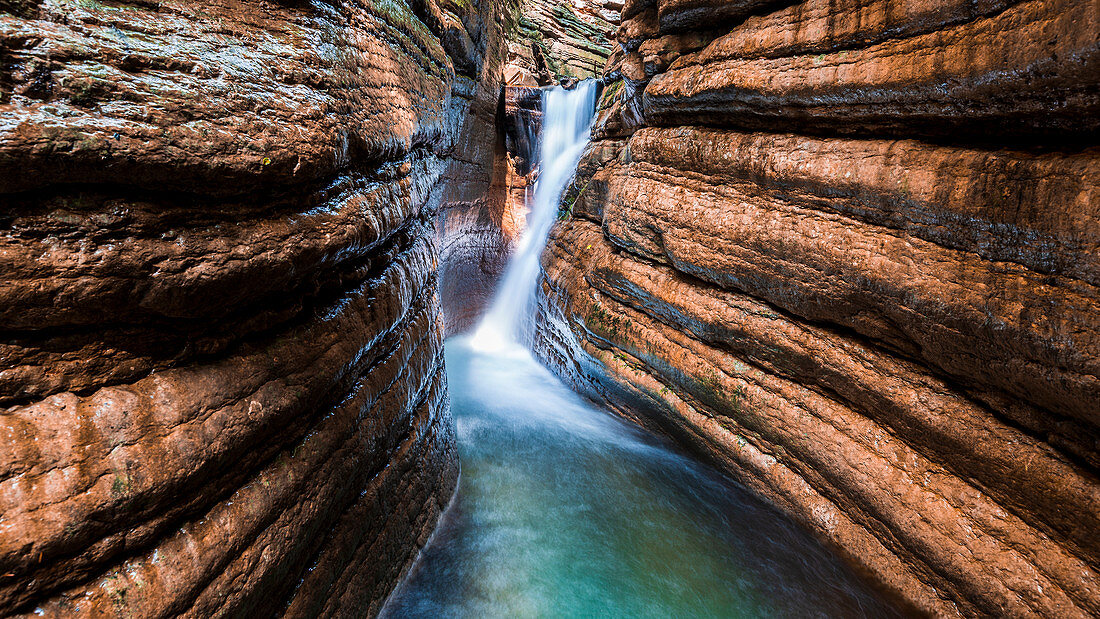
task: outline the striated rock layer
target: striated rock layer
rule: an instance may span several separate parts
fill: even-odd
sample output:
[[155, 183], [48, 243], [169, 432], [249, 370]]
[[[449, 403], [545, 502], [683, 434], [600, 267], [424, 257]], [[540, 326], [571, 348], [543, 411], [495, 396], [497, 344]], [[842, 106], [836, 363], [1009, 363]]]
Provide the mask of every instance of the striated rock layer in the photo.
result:
[[447, 165], [428, 200], [428, 208], [437, 212], [435, 223], [440, 250], [439, 273], [440, 297], [447, 335], [466, 330], [476, 319], [490, 300], [496, 282], [503, 270], [513, 238], [512, 213], [508, 206], [508, 186], [509, 172], [502, 120], [501, 84], [508, 43], [503, 34], [507, 21], [513, 19], [517, 8], [514, 0], [486, 0], [481, 8], [487, 23], [473, 26], [479, 28], [484, 41], [483, 62], [479, 74], [473, 77], [457, 75], [449, 113], [456, 128], [453, 143], [449, 148]]
[[595, 135], [565, 203], [573, 217], [557, 226], [545, 255], [538, 349], [554, 368], [588, 393], [694, 450], [803, 521], [913, 611], [934, 616], [1095, 616], [1100, 613], [1100, 153], [1100, 7], [1093, 1], [891, 3], [883, 1], [771, 3], [640, 0], [626, 3], [613, 60]]
[[514, 86], [544, 86], [557, 83], [559, 78], [585, 78], [597, 76], [608, 60], [613, 44], [612, 33], [619, 20], [619, 13], [623, 5], [622, 0], [575, 0], [567, 2], [556, 0], [518, 0], [519, 8], [508, 30], [508, 51], [504, 77], [506, 84]]
[[430, 534], [457, 481], [457, 462], [443, 367], [438, 248], [451, 240], [436, 229], [438, 211], [453, 212], [486, 192], [494, 165], [493, 117], [503, 52], [504, 7], [492, 2], [160, 2], [33, 0], [0, 5], [0, 405], [0, 615], [95, 616], [360, 616], [374, 613]]

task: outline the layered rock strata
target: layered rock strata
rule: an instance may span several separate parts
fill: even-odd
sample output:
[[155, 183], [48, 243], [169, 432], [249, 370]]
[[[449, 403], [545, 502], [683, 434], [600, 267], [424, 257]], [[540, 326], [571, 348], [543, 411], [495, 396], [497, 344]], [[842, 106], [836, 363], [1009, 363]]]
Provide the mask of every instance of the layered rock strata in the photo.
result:
[[621, 0], [577, 0], [570, 2], [560, 2], [552, 0], [521, 0], [515, 21], [509, 28], [508, 58], [504, 77], [507, 84], [515, 86], [543, 86], [556, 83], [559, 78], [587, 78], [599, 75], [606, 63], [613, 47], [612, 34], [619, 21], [619, 13], [623, 5]]
[[[375, 612], [428, 537], [456, 482], [457, 464], [442, 364], [437, 210], [487, 188], [494, 151], [464, 133], [491, 124], [502, 57], [503, 8], [493, 3], [225, 2], [113, 2], [42, 0], [0, 6], [0, 331], [0, 614], [63, 616], [363, 616]], [[443, 189], [457, 165], [488, 170], [459, 188]]]
[[478, 33], [483, 61], [476, 76], [457, 74], [450, 106], [450, 115], [454, 129], [452, 144], [447, 151], [447, 166], [428, 201], [428, 208], [436, 211], [436, 234], [440, 247], [439, 275], [440, 297], [447, 334], [462, 332], [472, 325], [491, 298], [495, 284], [504, 268], [515, 233], [513, 223], [514, 214], [508, 205], [510, 170], [503, 129], [502, 74], [507, 51], [507, 39], [502, 35], [518, 10], [516, 0], [485, 0], [482, 6], [465, 18], [472, 32]]
[[807, 1], [781, 7], [749, 2], [693, 3], [642, 0], [627, 4], [608, 76], [623, 81], [607, 88], [595, 134], [567, 201], [574, 217], [556, 228], [546, 253], [539, 349], [542, 356], [583, 390], [699, 453], [801, 520], [912, 610], [934, 616], [1096, 616], [1100, 608], [1100, 331], [1100, 153], [1095, 146], [1100, 115], [1100, 10], [1091, 2], [912, 3]]
[[534, 196], [534, 187], [538, 177], [540, 161], [540, 136], [542, 128], [542, 111], [543, 89], [526, 87], [506, 86], [504, 90], [504, 115], [502, 121], [507, 156], [506, 177], [507, 194], [505, 198], [503, 235], [514, 245], [526, 229], [526, 217]]

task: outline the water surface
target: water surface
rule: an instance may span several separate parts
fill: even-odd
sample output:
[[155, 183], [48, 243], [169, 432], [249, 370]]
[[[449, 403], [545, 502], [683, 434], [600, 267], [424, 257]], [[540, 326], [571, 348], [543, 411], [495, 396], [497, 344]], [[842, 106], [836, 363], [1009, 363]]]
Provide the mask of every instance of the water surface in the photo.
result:
[[812, 537], [744, 489], [636, 427], [583, 401], [518, 346], [479, 352], [467, 338], [453, 338], [447, 342], [447, 364], [453, 414], [457, 427], [462, 476], [454, 503], [408, 578], [397, 588], [383, 614], [390, 617], [891, 617], [891, 611]]

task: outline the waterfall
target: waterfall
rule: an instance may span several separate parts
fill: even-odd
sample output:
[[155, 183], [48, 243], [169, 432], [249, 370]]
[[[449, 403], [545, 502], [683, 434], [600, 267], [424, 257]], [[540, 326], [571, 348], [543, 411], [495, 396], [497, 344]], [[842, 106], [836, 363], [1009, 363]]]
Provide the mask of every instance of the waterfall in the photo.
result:
[[558, 87], [543, 92], [541, 143], [539, 149], [539, 176], [534, 188], [534, 200], [528, 217], [527, 226], [508, 265], [492, 304], [474, 334], [474, 342], [481, 349], [500, 349], [522, 341], [531, 322], [533, 298], [539, 270], [539, 258], [558, 213], [558, 208], [562, 193], [574, 174], [582, 153], [589, 140], [597, 90], [595, 80], [584, 80], [570, 90]]
[[454, 501], [412, 568], [381, 610], [382, 619], [413, 617], [609, 616], [894, 617], [891, 607], [880, 602], [844, 565], [802, 528], [741, 487], [626, 420], [594, 407], [539, 363], [529, 346], [540, 255], [556, 218], [563, 190], [569, 184], [588, 139], [596, 89], [590, 81], [569, 92], [559, 88], [541, 93], [543, 116], [540, 165], [527, 225], [487, 315], [473, 334], [448, 339], [445, 346], [448, 391], [462, 473]]

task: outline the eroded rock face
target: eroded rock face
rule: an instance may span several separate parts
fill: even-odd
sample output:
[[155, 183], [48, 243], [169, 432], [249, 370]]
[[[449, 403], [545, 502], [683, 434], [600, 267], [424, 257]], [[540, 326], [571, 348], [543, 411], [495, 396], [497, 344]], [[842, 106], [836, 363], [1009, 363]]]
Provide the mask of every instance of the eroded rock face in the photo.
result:
[[572, 219], [556, 228], [545, 256], [539, 353], [579, 387], [699, 453], [802, 520], [916, 612], [940, 616], [1095, 616], [1100, 608], [1100, 264], [1100, 153], [1095, 146], [1100, 115], [1100, 9], [1092, 2], [965, 3], [805, 2], [768, 10], [759, 3], [657, 2], [627, 3], [618, 37], [622, 48], [605, 73], [623, 81], [606, 89], [593, 144], [579, 170]]
[[487, 0], [484, 9], [489, 22], [483, 27], [493, 35], [485, 40], [485, 59], [478, 78], [457, 77], [451, 104], [451, 116], [458, 125], [457, 140], [448, 152], [448, 165], [429, 199], [429, 206], [438, 212], [435, 222], [437, 239], [440, 246], [439, 278], [440, 294], [447, 335], [461, 332], [470, 327], [491, 299], [495, 284], [505, 266], [512, 239], [510, 214], [507, 205], [509, 171], [502, 122], [501, 83], [507, 43], [502, 33], [518, 8], [512, 0]]
[[597, 76], [605, 65], [613, 47], [612, 34], [618, 23], [620, 11], [623, 5], [621, 0], [577, 0], [570, 2], [551, 0], [520, 0], [515, 22], [509, 26], [508, 58], [504, 77], [507, 84], [514, 86], [543, 86], [556, 84], [559, 78], [587, 78]]
[[[375, 612], [432, 530], [456, 483], [457, 463], [442, 364], [437, 211], [488, 187], [495, 139], [467, 133], [491, 125], [503, 54], [503, 7], [496, 3], [220, 2], [76, 2], [44, 0], [0, 7], [0, 318], [0, 602], [0, 614], [43, 613], [54, 616], [360, 616]], [[484, 169], [460, 187], [447, 187], [458, 166]]]

